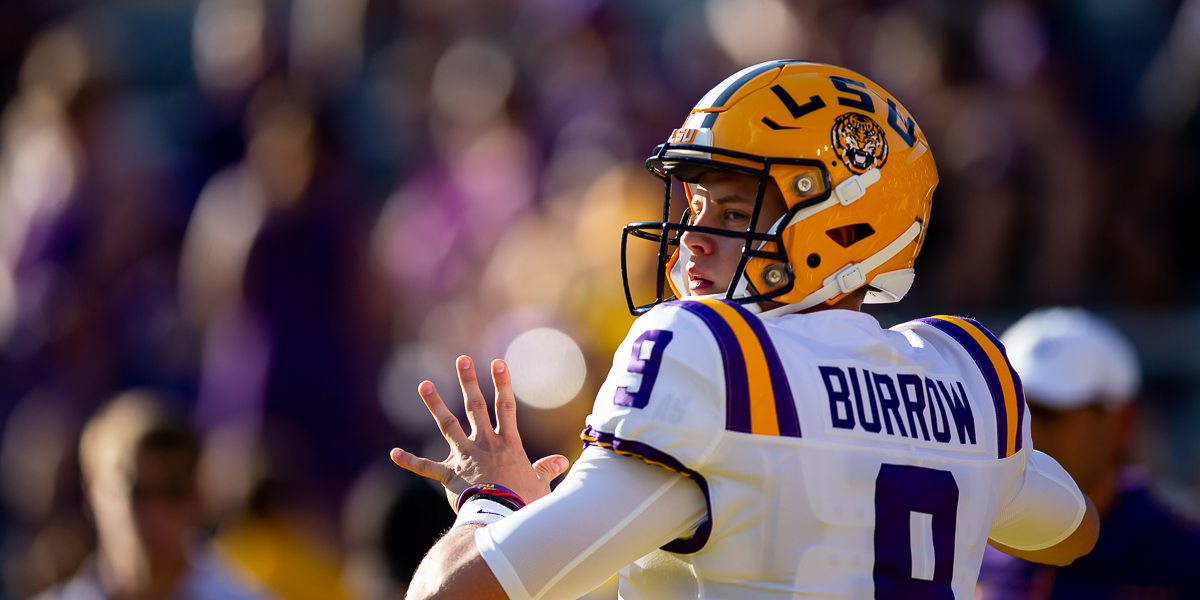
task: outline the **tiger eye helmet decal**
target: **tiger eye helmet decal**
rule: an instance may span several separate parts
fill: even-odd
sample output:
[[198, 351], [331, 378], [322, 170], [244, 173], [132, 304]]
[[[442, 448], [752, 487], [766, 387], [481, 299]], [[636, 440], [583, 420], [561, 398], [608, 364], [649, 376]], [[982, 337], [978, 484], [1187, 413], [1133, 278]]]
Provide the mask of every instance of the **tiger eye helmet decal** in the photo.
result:
[[[627, 303], [635, 315], [687, 291], [685, 268], [691, 254], [679, 245], [680, 233], [701, 230], [691, 224], [687, 210], [679, 222], [670, 221], [672, 200], [686, 208], [690, 198], [671, 198], [679, 191], [674, 179], [690, 185], [708, 171], [739, 173], [760, 179], [756, 203], [746, 231], [704, 230], [708, 234], [733, 237], [743, 241], [742, 258], [723, 296], [757, 310], [767, 299], [788, 305], [775, 311], [792, 312], [839, 300], [860, 287], [869, 286], [865, 302], [894, 302], [905, 296], [914, 278], [913, 263], [921, 247], [938, 176], [925, 136], [907, 110], [881, 87], [856, 72], [830, 65], [787, 60], [762, 63], [739, 71], [709, 91], [647, 161], [647, 168], [664, 183], [662, 220], [627, 224], [622, 239], [622, 265]], [[625, 251], [630, 237], [656, 242], [659, 251], [655, 300], [638, 306], [631, 292]], [[764, 232], [756, 231], [765, 191], [772, 181], [781, 191], [788, 211]], [[850, 241], [834, 231], [855, 232]]]

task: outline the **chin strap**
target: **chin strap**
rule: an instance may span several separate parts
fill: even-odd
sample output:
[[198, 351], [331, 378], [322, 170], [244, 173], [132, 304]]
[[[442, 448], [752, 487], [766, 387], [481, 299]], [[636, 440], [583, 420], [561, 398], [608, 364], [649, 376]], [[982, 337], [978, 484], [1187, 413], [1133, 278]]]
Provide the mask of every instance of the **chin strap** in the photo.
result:
[[[868, 283], [866, 276], [895, 256], [919, 236], [923, 228], [919, 222], [914, 222], [905, 232], [878, 252], [860, 263], [847, 265], [823, 281], [823, 287], [812, 293], [799, 302], [761, 312], [761, 316], [778, 316], [802, 311], [827, 301], [839, 295], [853, 291]], [[897, 300], [906, 293], [912, 282], [912, 268], [878, 274], [871, 280], [871, 284], [879, 287]]]

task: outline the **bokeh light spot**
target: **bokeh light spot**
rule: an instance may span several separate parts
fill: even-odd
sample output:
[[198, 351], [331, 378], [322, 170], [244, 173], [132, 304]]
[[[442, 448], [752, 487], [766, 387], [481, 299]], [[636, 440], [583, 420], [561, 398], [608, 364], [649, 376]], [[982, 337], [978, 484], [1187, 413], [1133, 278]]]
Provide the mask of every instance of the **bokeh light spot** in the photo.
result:
[[709, 0], [705, 5], [708, 28], [716, 43], [736, 65], [748, 65], [785, 56], [800, 56], [807, 53], [807, 31], [782, 0]]
[[438, 62], [433, 73], [432, 90], [434, 104], [441, 113], [460, 123], [478, 124], [488, 122], [501, 112], [514, 84], [515, 76], [512, 60], [505, 48], [488, 42], [473, 40], [466, 40], [457, 43], [444, 54]]
[[509, 345], [505, 353], [505, 361], [509, 364], [515, 396], [519, 401], [536, 408], [549, 409], [564, 405], [574, 398], [582, 388], [586, 374], [586, 364], [580, 347], [572, 338], [560, 331], [550, 328], [536, 328], [521, 334]]

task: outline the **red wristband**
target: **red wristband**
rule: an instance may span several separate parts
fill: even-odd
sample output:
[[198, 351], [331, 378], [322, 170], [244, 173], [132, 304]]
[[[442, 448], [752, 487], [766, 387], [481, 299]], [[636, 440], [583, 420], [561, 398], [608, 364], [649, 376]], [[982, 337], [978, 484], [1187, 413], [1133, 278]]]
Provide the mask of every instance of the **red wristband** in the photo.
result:
[[525, 506], [525, 501], [517, 494], [511, 490], [497, 484], [478, 484], [468, 488], [461, 493], [456, 505], [456, 513], [460, 510], [464, 503], [474, 496], [484, 496], [505, 503], [504, 501], [514, 504], [514, 511]]

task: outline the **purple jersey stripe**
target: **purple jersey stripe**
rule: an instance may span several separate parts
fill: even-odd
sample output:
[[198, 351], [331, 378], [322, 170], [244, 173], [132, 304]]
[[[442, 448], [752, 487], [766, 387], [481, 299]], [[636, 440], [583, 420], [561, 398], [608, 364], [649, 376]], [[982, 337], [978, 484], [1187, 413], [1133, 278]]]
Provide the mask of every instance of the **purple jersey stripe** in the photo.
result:
[[[1012, 375], [1017, 399], [1017, 418], [1018, 418], [1014, 448], [1014, 453], [1018, 452], [1022, 449], [1023, 431], [1023, 424], [1025, 412], [1025, 398], [1023, 392], [1023, 387], [1018, 373], [1012, 367], [1010, 363], [1008, 366]], [[1007, 362], [1007, 356], [1005, 358]]]
[[672, 303], [700, 317], [708, 326], [717, 340], [724, 364], [726, 388], [726, 430], [752, 434], [750, 410], [749, 384], [745, 361], [735, 334], [728, 324], [716, 311], [700, 302], [692, 301], [678, 301]]
[[795, 404], [784, 368], [774, 345], [759, 317], [751, 313], [736, 302], [724, 300], [724, 303], [734, 308], [754, 332], [762, 348], [767, 363], [775, 398], [775, 408], [781, 437], [801, 437], [801, 429]]
[[1016, 437], [1014, 447], [1014, 454], [1022, 449], [1024, 413], [1026, 409], [1023, 388], [1019, 375], [1011, 365], [1007, 356], [1005, 348], [1001, 342], [988, 330], [977, 322], [971, 319], [960, 317], [978, 328], [999, 350], [1012, 377], [1014, 386], [1017, 406], [1017, 416]]
[[712, 528], [712, 506], [708, 484], [701, 474], [685, 466], [672, 456], [649, 445], [640, 442], [618, 438], [614, 435], [596, 429], [588, 425], [581, 434], [585, 447], [592, 445], [610, 448], [619, 453], [636, 457], [649, 463], [681, 473], [694, 480], [700, 488], [705, 498], [707, 515], [705, 520], [690, 538], [674, 540], [661, 547], [665, 551], [680, 554], [689, 554], [697, 552], [705, 546], [711, 534]]
[[991, 361], [984, 350], [969, 333], [953, 323], [933, 317], [917, 319], [917, 322], [928, 324], [949, 335], [964, 348], [976, 363], [986, 382], [994, 404], [997, 423], [997, 456], [1000, 460], [1006, 457], [1005, 448], [1008, 433], [1007, 414], [1003, 392], [998, 375]]

